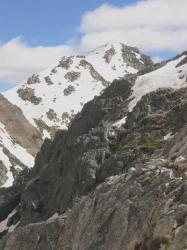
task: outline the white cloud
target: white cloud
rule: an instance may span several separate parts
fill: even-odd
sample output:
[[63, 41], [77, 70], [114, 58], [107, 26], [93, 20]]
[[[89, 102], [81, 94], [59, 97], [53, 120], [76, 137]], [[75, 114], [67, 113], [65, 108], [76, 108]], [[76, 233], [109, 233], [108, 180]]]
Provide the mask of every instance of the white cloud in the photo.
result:
[[101, 6], [93, 11], [86, 13], [83, 17], [81, 25], [81, 31], [83, 32], [83, 36], [81, 42], [82, 47], [86, 49], [91, 49], [103, 43], [110, 41], [117, 42], [115, 41], [120, 41], [126, 44], [137, 46], [145, 51], [172, 51], [177, 52], [186, 49], [187, 45], [187, 20], [186, 16], [187, 2], [186, 0], [142, 0], [125, 7], [115, 7], [106, 4]]
[[159, 57], [155, 56], [157, 57], [152, 57], [153, 62], [155, 63], [159, 63], [164, 60], [162, 59], [164, 58]]
[[83, 33], [79, 44], [78, 37], [70, 38], [66, 45], [61, 45], [53, 47], [31, 47], [23, 42], [19, 37], [11, 40], [5, 44], [0, 45], [0, 82], [7, 82], [15, 84], [21, 82], [32, 74], [46, 68], [55, 63], [64, 55], [68, 55], [74, 53], [74, 49], [84, 51], [90, 50], [108, 42], [122, 42], [127, 45], [136, 46], [148, 53], [152, 51], [157, 52], [158, 56], [154, 61], [158, 61], [163, 52], [168, 52], [177, 53], [187, 49], [187, 20], [186, 16], [187, 4], [187, 0], [140, 0], [135, 3], [124, 7], [115, 7], [111, 5], [105, 4], [92, 11], [85, 13], [80, 24], [80, 31]]
[[32, 74], [38, 72], [43, 69], [44, 69], [57, 62], [62, 56], [72, 54], [74, 50], [69, 46], [62, 45], [53, 47], [41, 47], [43, 46], [35, 47], [31, 47], [26, 44], [19, 38], [15, 38], [4, 44], [0, 48], [0, 82], [6, 82], [14, 84], [19, 83]]

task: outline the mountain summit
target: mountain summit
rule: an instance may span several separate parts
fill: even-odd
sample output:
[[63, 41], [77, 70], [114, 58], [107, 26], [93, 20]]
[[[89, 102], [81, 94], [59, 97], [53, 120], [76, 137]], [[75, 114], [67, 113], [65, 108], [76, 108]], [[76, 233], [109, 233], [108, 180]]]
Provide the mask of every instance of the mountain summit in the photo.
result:
[[152, 62], [150, 58], [140, 53], [138, 49], [133, 47], [130, 47], [120, 43], [109, 43], [92, 51], [84, 56], [74, 56], [64, 57], [54, 66], [40, 73], [29, 78], [27, 81], [4, 93], [4, 96], [12, 103], [20, 107], [23, 113], [33, 126], [39, 127], [44, 137], [52, 133], [54, 128], [59, 128], [66, 129], [69, 123], [75, 115], [76, 113], [80, 111], [85, 103], [91, 100], [95, 96], [100, 94], [114, 79], [118, 79], [130, 73], [136, 73], [140, 70], [144, 69], [152, 64]]

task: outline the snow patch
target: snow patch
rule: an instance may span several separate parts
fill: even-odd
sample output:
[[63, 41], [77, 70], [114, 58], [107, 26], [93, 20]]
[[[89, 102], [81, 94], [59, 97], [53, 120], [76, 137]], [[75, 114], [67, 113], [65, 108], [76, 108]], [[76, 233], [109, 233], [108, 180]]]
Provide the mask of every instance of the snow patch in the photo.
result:
[[47, 222], [50, 222], [55, 220], [59, 218], [59, 214], [58, 213], [54, 213], [52, 216], [47, 219]]
[[125, 117], [119, 120], [113, 124], [113, 127], [115, 127], [119, 128], [126, 123], [126, 117], [127, 119], [126, 115]]
[[171, 134], [173, 133], [171, 132], [169, 133], [168, 134], [164, 136], [164, 140], [166, 141], [171, 139], [175, 136]]
[[[134, 86], [133, 87], [133, 92], [130, 98], [129, 99], [133, 98], [132, 99], [132, 100], [129, 104], [129, 112], [131, 112], [136, 105], [139, 100], [145, 95], [151, 92], [155, 91], [160, 88], [169, 88], [178, 89], [187, 86], [186, 78], [187, 74], [187, 64], [185, 64], [179, 67], [176, 67], [180, 61], [184, 59], [185, 57], [186, 56], [182, 56], [176, 60], [168, 62], [166, 65], [154, 71], [144, 75], [139, 76], [136, 81]], [[185, 77], [181, 77], [181, 72], [184, 76]]]
[[0, 232], [4, 232], [2, 231], [8, 230], [8, 232], [10, 232], [14, 231], [14, 230], [18, 225], [20, 222], [19, 222], [15, 225], [11, 225], [9, 228], [7, 225], [9, 218], [11, 218], [17, 211], [15, 208], [7, 217], [6, 219], [0, 222]]
[[49, 138], [50, 140], [51, 136], [47, 130], [43, 130], [43, 139], [48, 138]]
[[186, 161], [186, 158], [184, 156], [180, 156], [175, 159], [175, 163], [181, 163]]

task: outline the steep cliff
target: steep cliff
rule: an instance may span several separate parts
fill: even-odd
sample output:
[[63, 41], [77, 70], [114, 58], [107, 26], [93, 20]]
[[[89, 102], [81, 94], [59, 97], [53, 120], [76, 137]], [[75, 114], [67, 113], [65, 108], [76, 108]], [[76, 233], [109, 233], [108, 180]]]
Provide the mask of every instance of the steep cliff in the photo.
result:
[[[37, 157], [33, 170], [17, 179], [16, 185], [8, 190], [0, 190], [0, 196], [1, 201], [0, 208], [1, 221], [0, 225], [2, 236], [0, 243], [1, 248], [6, 250], [29, 249], [100, 250], [100, 249], [125, 250], [183, 250], [187, 248], [187, 146], [186, 140], [187, 136], [186, 116], [187, 110], [187, 85], [186, 78], [187, 66], [185, 53], [175, 58], [158, 66], [152, 71], [128, 75], [120, 80], [115, 80], [104, 92], [101, 96], [96, 97], [84, 106], [82, 110], [73, 120], [68, 130], [64, 130], [57, 132], [54, 140], [46, 139]], [[4, 210], [6, 204], [9, 204], [9, 211]]]

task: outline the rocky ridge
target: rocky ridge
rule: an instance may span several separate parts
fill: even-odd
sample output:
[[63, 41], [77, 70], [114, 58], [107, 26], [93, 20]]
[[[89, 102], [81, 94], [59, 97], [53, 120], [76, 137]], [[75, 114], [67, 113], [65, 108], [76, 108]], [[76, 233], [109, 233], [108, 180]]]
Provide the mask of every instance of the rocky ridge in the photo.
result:
[[57, 131], [54, 140], [46, 139], [37, 157], [33, 171], [20, 175], [14, 187], [0, 190], [1, 203], [0, 208], [1, 221], [0, 225], [2, 237], [0, 244], [1, 249], [10, 250], [25, 249], [64, 249], [91, 250], [96, 249], [159, 250], [183, 250], [187, 248], [186, 236], [187, 220], [187, 146], [186, 142], [187, 132], [186, 122], [187, 102], [187, 89], [186, 74], [187, 70], [186, 55], [182, 54], [176, 58], [145, 74], [128, 75], [122, 79], [114, 81], [101, 95], [84, 105], [82, 111], [76, 115], [68, 130]]

